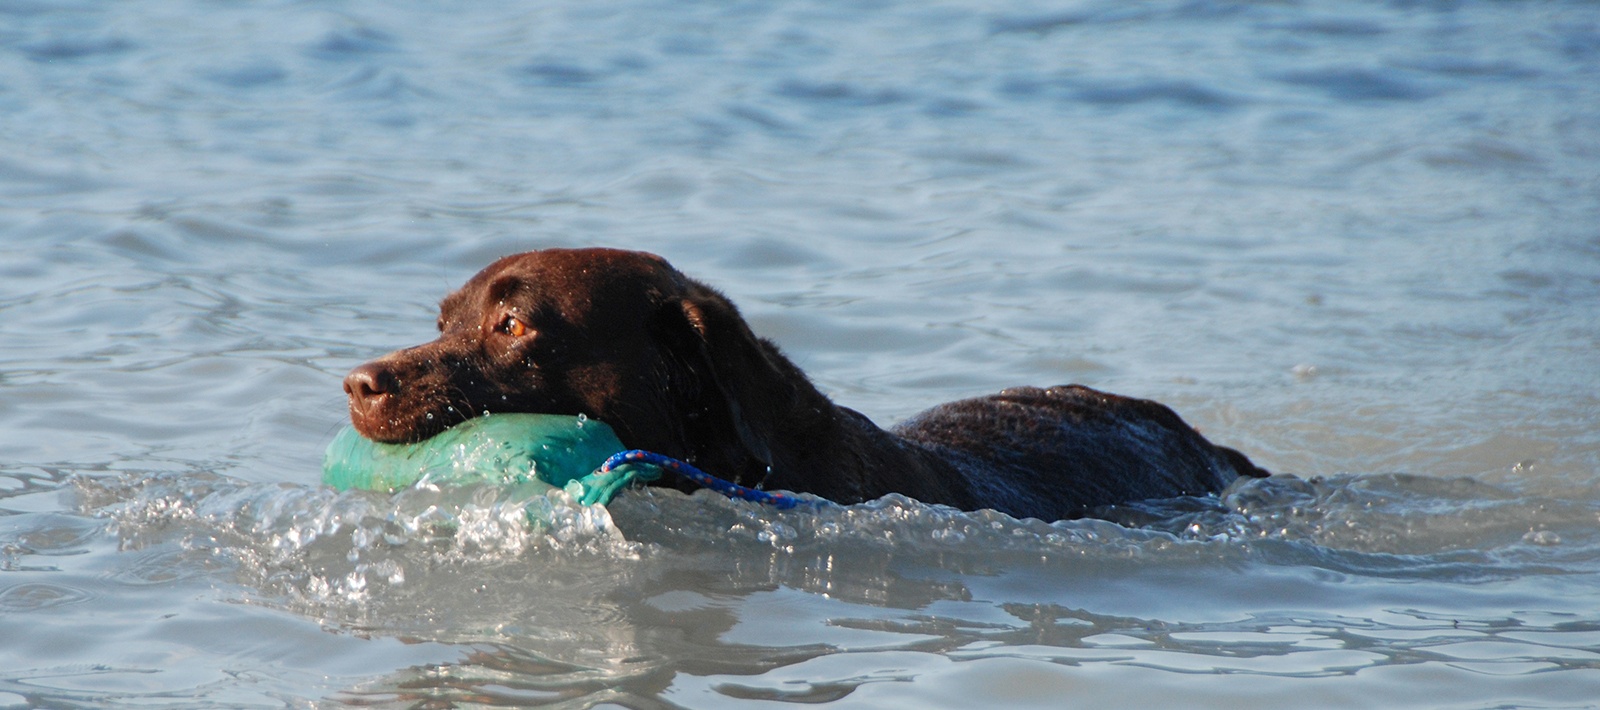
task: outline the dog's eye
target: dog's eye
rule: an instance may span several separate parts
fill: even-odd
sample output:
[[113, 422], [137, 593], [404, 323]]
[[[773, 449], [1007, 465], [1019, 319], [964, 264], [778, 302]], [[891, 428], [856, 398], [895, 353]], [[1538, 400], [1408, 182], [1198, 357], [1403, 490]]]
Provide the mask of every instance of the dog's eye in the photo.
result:
[[514, 315], [507, 315], [496, 327], [496, 331], [518, 338], [522, 337], [527, 334], [531, 330], [526, 323]]

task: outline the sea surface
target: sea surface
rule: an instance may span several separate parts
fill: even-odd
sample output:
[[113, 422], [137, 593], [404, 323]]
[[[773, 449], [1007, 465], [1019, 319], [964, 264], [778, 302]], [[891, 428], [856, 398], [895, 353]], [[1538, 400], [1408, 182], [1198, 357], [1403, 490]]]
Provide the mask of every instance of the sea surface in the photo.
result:
[[[556, 707], [636, 708], [1513, 708], [1600, 708], [1600, 4], [1575, 1], [761, 1], [0, 0], [0, 708]], [[1115, 520], [1052, 522], [952, 510], [897, 497], [814, 512], [781, 512], [703, 492], [628, 491], [607, 509], [548, 497], [531, 525], [518, 499], [492, 488], [340, 494], [318, 484], [323, 449], [347, 419], [340, 378], [358, 362], [431, 338], [438, 299], [498, 255], [582, 244], [651, 250], [724, 291], [834, 399], [888, 425], [939, 402], [1021, 384], [1078, 383], [1167, 403], [1207, 434], [1279, 474], [1214, 496], [1127, 507]]]

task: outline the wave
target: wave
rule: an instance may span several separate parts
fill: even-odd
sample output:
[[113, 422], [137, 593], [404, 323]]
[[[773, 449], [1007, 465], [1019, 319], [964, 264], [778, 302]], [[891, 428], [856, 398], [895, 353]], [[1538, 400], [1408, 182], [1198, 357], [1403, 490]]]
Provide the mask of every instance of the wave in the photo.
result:
[[[780, 511], [702, 491], [692, 496], [665, 489], [631, 489], [607, 507], [579, 505], [562, 491], [534, 492], [488, 486], [417, 487], [391, 495], [288, 484], [247, 483], [215, 473], [78, 478], [79, 508], [110, 521], [125, 550], [170, 542], [232, 562], [245, 586], [292, 605], [323, 610], [359, 610], [445, 570], [468, 587], [526, 583], [554, 572], [580, 579], [586, 569], [615, 577], [664, 558], [729, 554], [764, 578], [837, 592], [860, 574], [822, 574], [795, 561], [824, 557], [872, 562], [869, 568], [911, 563], [960, 573], [1027, 564], [1119, 565], [1255, 564], [1309, 566], [1339, 573], [1463, 582], [1595, 571], [1597, 503], [1529, 496], [1477, 481], [1392, 474], [1301, 479], [1290, 475], [1241, 482], [1219, 496], [1179, 498], [1108, 508], [1096, 519], [1050, 522], [925, 504], [896, 495], [854, 506], [824, 506], [814, 511]], [[782, 580], [786, 569], [800, 569], [801, 579]]]
[[[1302, 478], [1284, 476], [1241, 482], [1219, 496], [1155, 501], [1099, 511], [1104, 518], [1050, 522], [924, 504], [901, 496], [810, 511], [780, 511], [702, 491], [691, 496], [667, 489], [630, 489], [608, 507], [577, 505], [560, 490], [538, 495], [499, 487], [413, 488], [391, 496], [284, 483], [252, 483], [211, 473], [141, 475], [96, 473], [73, 478], [78, 540], [108, 531], [132, 560], [115, 565], [137, 573], [131, 583], [199, 577], [220, 589], [222, 597], [318, 619], [335, 633], [465, 645], [459, 660], [400, 669], [341, 691], [352, 703], [411, 697], [423, 692], [488, 699], [505, 687], [535, 687], [572, 697], [626, 701], [710, 677], [723, 694], [797, 692], [813, 700], [848, 692], [861, 682], [832, 686], [811, 664], [866, 663], [876, 653], [918, 652], [926, 660], [1080, 663], [1307, 677], [1477, 651], [1463, 643], [1521, 644], [1507, 672], [1571, 666], [1598, 626], [1593, 614], [1596, 500], [1538, 495], [1476, 481], [1390, 474]], [[683, 674], [681, 659], [693, 657], [696, 671]]]

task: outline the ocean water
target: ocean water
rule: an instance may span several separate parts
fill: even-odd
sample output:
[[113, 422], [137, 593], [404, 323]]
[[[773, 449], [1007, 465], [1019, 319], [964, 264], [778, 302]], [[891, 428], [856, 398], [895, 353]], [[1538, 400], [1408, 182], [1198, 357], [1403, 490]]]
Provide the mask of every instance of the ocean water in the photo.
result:
[[[1080, 2], [388, 2], [0, 0], [0, 707], [840, 707], [1600, 708], [1600, 6], [1580, 1]], [[317, 485], [322, 449], [344, 422], [342, 373], [374, 355], [431, 338], [436, 300], [495, 257], [531, 248], [582, 244], [648, 249], [725, 291], [835, 399], [887, 425], [939, 402], [1014, 385], [1075, 382], [1166, 402], [1208, 434], [1280, 474], [1209, 498], [1130, 507], [1115, 521], [1049, 522], [951, 510], [896, 497], [813, 513], [779, 512], [706, 494], [630, 491], [607, 509], [486, 489], [339, 494]]]

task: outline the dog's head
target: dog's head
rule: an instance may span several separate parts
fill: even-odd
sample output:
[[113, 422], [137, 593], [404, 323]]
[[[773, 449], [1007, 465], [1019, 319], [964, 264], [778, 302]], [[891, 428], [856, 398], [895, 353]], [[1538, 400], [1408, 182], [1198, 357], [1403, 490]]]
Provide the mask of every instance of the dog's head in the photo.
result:
[[395, 352], [356, 368], [345, 379], [352, 423], [361, 434], [378, 442], [417, 442], [466, 419], [490, 413], [524, 412], [585, 415], [611, 424], [625, 444], [722, 467], [730, 477], [771, 463], [767, 443], [777, 422], [771, 411], [796, 397], [788, 377], [801, 377], [770, 344], [755, 338], [727, 298], [680, 273], [654, 254], [606, 249], [550, 249], [501, 258], [441, 301], [437, 340]]

